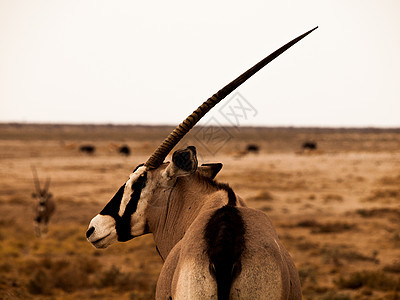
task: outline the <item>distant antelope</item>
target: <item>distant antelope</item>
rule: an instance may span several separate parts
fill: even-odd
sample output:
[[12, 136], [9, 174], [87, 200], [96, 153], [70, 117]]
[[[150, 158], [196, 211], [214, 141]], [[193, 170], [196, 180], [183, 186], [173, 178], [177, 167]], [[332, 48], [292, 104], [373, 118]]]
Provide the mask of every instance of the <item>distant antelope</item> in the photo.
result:
[[123, 146], [119, 147], [118, 152], [123, 155], [128, 156], [129, 156], [131, 152], [129, 146], [127, 145], [121, 145]]
[[46, 235], [48, 228], [48, 223], [50, 218], [55, 210], [55, 203], [53, 199], [52, 195], [49, 191], [50, 182], [50, 178], [46, 179], [45, 185], [43, 189], [41, 189], [40, 184], [39, 178], [38, 178], [36, 169], [32, 168], [33, 177], [36, 190], [37, 191], [32, 193], [32, 197], [37, 200], [34, 210], [35, 216], [34, 220], [35, 224], [35, 232], [38, 237], [41, 237], [42, 233]]
[[108, 151], [113, 152], [117, 152], [121, 154], [121, 155], [128, 156], [131, 154], [131, 151], [129, 146], [125, 144], [121, 144], [111, 143], [108, 146]]
[[317, 143], [313, 141], [307, 141], [302, 144], [302, 147], [303, 151], [312, 151], [317, 149]]
[[89, 144], [87, 145], [82, 145], [79, 147], [79, 151], [82, 152], [89, 154], [93, 154], [95, 152], [96, 148], [94, 145], [89, 145]]
[[256, 144], [248, 144], [246, 148], [246, 152], [249, 153], [253, 153], [258, 154], [260, 149], [260, 146]]
[[275, 58], [315, 29], [313, 29], [293, 40], [270, 55], [244, 73], [206, 101], [174, 130], [155, 151], [145, 163], [138, 166], [100, 213], [91, 220], [86, 235], [88, 240], [97, 248], [105, 248], [117, 241], [123, 242], [144, 234], [153, 233], [157, 249], [164, 262], [157, 284], [155, 299], [301, 299], [301, 289], [298, 274], [291, 257], [279, 240], [276, 232], [270, 220], [263, 212], [247, 207], [244, 201], [226, 184], [219, 183], [213, 180], [222, 167], [221, 163], [203, 165], [198, 167], [196, 149], [192, 146], [174, 152], [170, 163], [164, 163], [164, 159], [185, 134], [213, 107], [246, 80]]
[[254, 144], [248, 144], [245, 149], [241, 150], [238, 150], [232, 154], [234, 158], [240, 159], [251, 153], [256, 154], [258, 154], [260, 149], [260, 148], [258, 145]]

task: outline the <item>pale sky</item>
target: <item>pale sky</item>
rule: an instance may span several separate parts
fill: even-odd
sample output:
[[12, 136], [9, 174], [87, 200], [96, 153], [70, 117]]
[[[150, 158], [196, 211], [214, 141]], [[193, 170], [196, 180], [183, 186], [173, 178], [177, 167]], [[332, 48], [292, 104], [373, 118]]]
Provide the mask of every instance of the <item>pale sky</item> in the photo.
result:
[[[178, 124], [211, 95], [263, 58], [290, 40], [316, 26], [320, 27], [255, 75], [237, 90], [241, 100], [226, 98], [229, 107], [234, 108], [237, 101], [250, 105], [252, 111], [235, 119], [243, 126], [357, 126], [400, 127], [400, 0], [374, 0], [234, 1], [230, 0], [180, 1], [34, 0], [0, 0], [0, 122], [102, 123], [123, 124]], [[203, 120], [203, 124], [229, 124], [222, 102]]]

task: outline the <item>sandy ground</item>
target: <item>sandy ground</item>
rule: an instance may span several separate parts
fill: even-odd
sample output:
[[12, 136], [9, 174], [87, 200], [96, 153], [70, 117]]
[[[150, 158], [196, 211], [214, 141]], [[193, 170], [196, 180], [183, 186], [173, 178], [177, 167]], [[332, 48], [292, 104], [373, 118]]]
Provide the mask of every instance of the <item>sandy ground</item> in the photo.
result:
[[[201, 128], [182, 141], [181, 145], [194, 144], [198, 149], [200, 162], [221, 162], [225, 165], [216, 179], [230, 184], [237, 194], [247, 200], [249, 206], [263, 210], [272, 220], [282, 241], [293, 257], [301, 277], [304, 299], [400, 299], [400, 130], [373, 130], [257, 128], [248, 128], [235, 133], [227, 140], [221, 137], [213, 143], [203, 137]], [[126, 243], [119, 243], [105, 250], [95, 250], [85, 239], [85, 231], [91, 218], [98, 213], [138, 164], [144, 162], [151, 152], [169, 131], [169, 127], [108, 126], [0, 125], [0, 298], [7, 299], [150, 299], [154, 298], [154, 287], [163, 261], [157, 256], [151, 234]], [[35, 166], [41, 179], [51, 178], [50, 189], [56, 199], [57, 210], [50, 222], [48, 236], [40, 239], [34, 236], [31, 194], [34, 190], [31, 166]], [[301, 145], [306, 139], [318, 142], [318, 151], [302, 152]], [[79, 152], [79, 145], [94, 144], [97, 150], [91, 155]], [[121, 156], [116, 149], [126, 143], [132, 150], [131, 156]], [[261, 146], [258, 154], [243, 152], [249, 142]]]

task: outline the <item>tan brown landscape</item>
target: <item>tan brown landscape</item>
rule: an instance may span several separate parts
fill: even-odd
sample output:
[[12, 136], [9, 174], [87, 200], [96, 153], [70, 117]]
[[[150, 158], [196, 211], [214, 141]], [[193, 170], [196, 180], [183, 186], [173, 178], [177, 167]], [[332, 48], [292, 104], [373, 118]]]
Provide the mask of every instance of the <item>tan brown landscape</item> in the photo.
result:
[[[400, 299], [400, 129], [236, 128], [205, 128], [197, 127], [179, 145], [196, 145], [200, 162], [222, 162], [224, 167], [217, 177], [218, 181], [229, 183], [235, 192], [247, 200], [249, 206], [263, 210], [272, 220], [282, 241], [294, 258], [302, 282], [304, 299]], [[86, 241], [85, 234], [90, 219], [97, 214], [126, 180], [134, 168], [145, 160], [170, 131], [170, 127], [91, 125], [56, 125], [0, 124], [0, 299], [154, 299], [155, 286], [162, 262], [158, 255], [151, 234], [125, 243], [118, 243], [104, 250], [97, 250]], [[40, 179], [51, 178], [50, 190], [56, 201], [57, 209], [50, 222], [48, 235], [39, 239], [34, 235], [32, 193], [34, 189], [32, 166], [37, 169]], [[302, 143], [313, 140], [319, 146], [316, 150], [302, 151]], [[92, 155], [78, 151], [81, 145], [93, 145], [96, 149]], [[125, 144], [131, 149], [131, 155], [125, 156], [118, 153], [118, 147]], [[249, 143], [260, 146], [259, 153], [248, 153], [244, 151]]]

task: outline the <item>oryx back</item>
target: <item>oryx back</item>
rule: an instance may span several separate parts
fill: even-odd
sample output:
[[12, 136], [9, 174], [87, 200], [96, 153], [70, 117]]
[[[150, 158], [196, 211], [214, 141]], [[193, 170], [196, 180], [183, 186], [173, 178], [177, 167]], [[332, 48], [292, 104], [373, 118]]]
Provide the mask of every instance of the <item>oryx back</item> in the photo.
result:
[[[279, 240], [276, 232], [269, 218], [262, 212], [243, 206], [242, 202], [237, 201], [232, 189], [223, 187], [223, 191], [216, 192], [214, 196], [204, 199], [204, 206], [220, 201], [220, 207], [209, 209], [200, 214], [188, 229], [183, 238], [170, 253], [166, 260], [158, 282], [158, 298], [163, 299], [163, 296], [171, 295], [171, 299], [217, 299], [221, 300], [232, 299], [301, 299], [301, 293], [300, 284], [297, 272], [290, 256]], [[214, 186], [224, 186], [215, 183]], [[225, 193], [225, 198], [220, 196]]]

